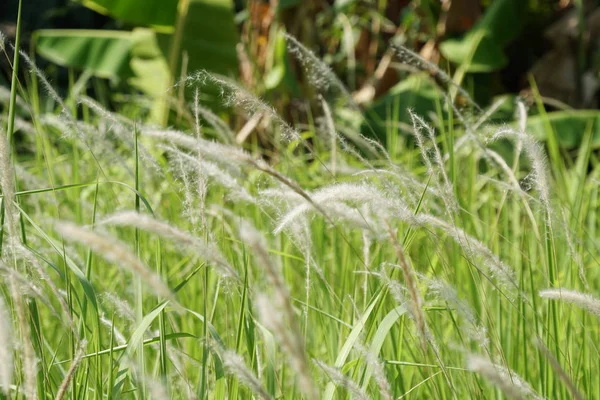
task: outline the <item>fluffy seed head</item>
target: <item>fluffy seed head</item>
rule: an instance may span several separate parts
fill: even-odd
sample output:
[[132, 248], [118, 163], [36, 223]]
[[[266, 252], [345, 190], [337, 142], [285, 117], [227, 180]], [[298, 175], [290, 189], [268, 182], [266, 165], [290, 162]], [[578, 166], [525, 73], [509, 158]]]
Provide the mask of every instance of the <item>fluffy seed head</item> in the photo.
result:
[[539, 400], [544, 399], [536, 393], [531, 386], [513, 371], [504, 367], [498, 365], [479, 355], [470, 354], [467, 358], [467, 368], [481, 375], [492, 384], [497, 387], [509, 398], [520, 400], [532, 399]]
[[226, 369], [230, 374], [235, 376], [254, 393], [264, 400], [269, 400], [273, 398], [263, 387], [259, 379], [255, 376], [253, 372], [247, 368], [243, 359], [240, 355], [235, 352], [230, 350], [227, 350], [220, 354]]
[[318, 360], [314, 359], [313, 362], [326, 373], [333, 382], [342, 387], [352, 394], [353, 398], [359, 400], [369, 400], [370, 398], [359, 385], [350, 378], [345, 375], [339, 370], [328, 365]]
[[125, 244], [113, 237], [109, 237], [68, 222], [61, 222], [56, 224], [56, 230], [67, 239], [87, 246], [93, 251], [97, 253], [108, 261], [123, 269], [131, 271], [138, 276], [150, 286], [158, 296], [168, 299], [176, 306], [178, 305], [177, 301], [169, 288], [161, 281], [160, 277], [144, 265], [128, 248]]
[[0, 343], [3, 343], [0, 347], [0, 386], [5, 395], [8, 395], [12, 383], [13, 371], [13, 357], [12, 334], [11, 321], [9, 313], [3, 298], [0, 295]]
[[165, 222], [160, 221], [150, 216], [133, 211], [124, 211], [109, 216], [102, 220], [100, 224], [119, 226], [123, 226], [136, 227], [143, 230], [154, 233], [172, 241], [194, 252], [199, 256], [215, 265], [222, 273], [225, 277], [237, 277], [237, 273], [229, 264], [221, 254], [214, 244], [207, 243]]
[[539, 292], [540, 297], [555, 300], [560, 300], [565, 302], [574, 304], [595, 315], [600, 317], [600, 300], [599, 300], [588, 294], [582, 293], [572, 290], [559, 288], [557, 289], [546, 289]]

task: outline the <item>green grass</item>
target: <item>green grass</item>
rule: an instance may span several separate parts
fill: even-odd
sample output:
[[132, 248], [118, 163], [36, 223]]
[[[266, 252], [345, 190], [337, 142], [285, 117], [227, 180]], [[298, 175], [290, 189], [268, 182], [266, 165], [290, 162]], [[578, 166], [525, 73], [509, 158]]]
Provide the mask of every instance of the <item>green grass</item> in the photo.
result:
[[[506, 160], [509, 172], [494, 162], [481, 128], [480, 141], [453, 151], [464, 130], [455, 114], [436, 129], [435, 143], [446, 158], [427, 167], [418, 148], [389, 124], [386, 154], [366, 161], [339, 148], [331, 150], [332, 139], [312, 124], [301, 133], [307, 138], [277, 145], [272, 167], [261, 161], [258, 146], [250, 156], [220, 147], [221, 154], [183, 149], [204, 163], [196, 163], [149, 133], [149, 128], [123, 111], [118, 119], [83, 102], [76, 119], [69, 109], [62, 112], [62, 128], [51, 121], [61, 114], [60, 105], [36, 91], [38, 76], [30, 76], [35, 85], [12, 87], [31, 106], [26, 116], [36, 129], [22, 140], [32, 151], [13, 152], [17, 208], [21, 223], [16, 239], [25, 250], [10, 244], [6, 218], [2, 235], [2, 290], [11, 318], [2, 328], [15, 345], [0, 350], [15, 357], [11, 388], [4, 388], [7, 398], [23, 398], [28, 379], [34, 378], [39, 398], [55, 398], [63, 384], [66, 399], [134, 398], [312, 398], [315, 390], [323, 399], [382, 398], [428, 399], [503, 398], [503, 391], [527, 398], [514, 388], [518, 378], [506, 375], [498, 386], [476, 354], [516, 373], [544, 398], [573, 398], [571, 383], [588, 399], [600, 396], [598, 318], [572, 304], [538, 297], [540, 289], [565, 288], [595, 294], [598, 287], [598, 161], [588, 132], [573, 162], [566, 162], [549, 131], [550, 148], [549, 209], [541, 200], [535, 176], [526, 191], [513, 187], [509, 174], [521, 180], [533, 171], [527, 156]], [[70, 221], [113, 242], [117, 237], [146, 268], [137, 274], [111, 244], [100, 252], [80, 237], [60, 236], [60, 221]], [[135, 211], [177, 227], [177, 234], [141, 226], [139, 221], [114, 218], [121, 223], [103, 223], [106, 217], [122, 210]], [[496, 257], [512, 269], [515, 285], [506, 284], [487, 268]], [[296, 231], [273, 232], [289, 209], [306, 205], [306, 211], [293, 220]], [[31, 345], [38, 365], [33, 377], [27, 375], [22, 347]], [[158, 296], [149, 283], [156, 276], [174, 292], [169, 298]], [[445, 295], [434, 283], [453, 287], [461, 301]], [[319, 189], [343, 184], [337, 194], [326, 197]], [[482, 347], [473, 333], [487, 331], [488, 344]], [[77, 122], [88, 124], [85, 136], [73, 131]], [[420, 329], [411, 315], [422, 313], [426, 326]], [[405, 289], [409, 277], [416, 280], [417, 294]], [[195, 140], [194, 128], [182, 126], [191, 142]], [[274, 136], [283, 129], [275, 124], [265, 132]], [[406, 268], [397, 268], [399, 254], [406, 256]], [[19, 304], [25, 305], [26, 320], [19, 321]], [[271, 189], [285, 193], [277, 198], [264, 191]], [[225, 263], [237, 277], [223, 275]], [[425, 136], [428, 157], [434, 143]], [[422, 297], [422, 307], [412, 308], [416, 297]], [[335, 157], [335, 177], [328, 163]], [[3, 213], [10, 200], [2, 196]], [[255, 227], [258, 233], [242, 228], [246, 224]], [[569, 379], [562, 379], [556, 361]], [[242, 357], [245, 369], [232, 352]], [[210, 125], [202, 133], [211, 135]]]

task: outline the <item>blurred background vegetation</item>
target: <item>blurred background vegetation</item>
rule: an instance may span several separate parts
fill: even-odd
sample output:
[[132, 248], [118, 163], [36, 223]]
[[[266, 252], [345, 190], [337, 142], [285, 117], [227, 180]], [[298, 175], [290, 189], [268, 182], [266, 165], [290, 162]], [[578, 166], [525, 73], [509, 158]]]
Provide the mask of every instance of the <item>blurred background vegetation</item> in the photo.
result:
[[[193, 100], [194, 93], [172, 85], [201, 68], [232, 78], [273, 105], [284, 118], [295, 123], [310, 123], [318, 106], [317, 87], [286, 46], [285, 33], [292, 35], [329, 65], [349, 91], [355, 104], [361, 108], [366, 119], [358, 121], [349, 113], [337, 112], [338, 123], [360, 129], [385, 140], [391, 123], [397, 133], [408, 129], [408, 107], [425, 116], [439, 115], [441, 100], [456, 84], [462, 86], [482, 108], [502, 98], [507, 99], [489, 119], [493, 122], [510, 122], [514, 113], [514, 97], [523, 98], [530, 107], [529, 130], [541, 137], [551, 123], [564, 150], [577, 148], [585, 130], [593, 130], [594, 146], [600, 145], [600, 10], [598, 0], [271, 0], [24, 0], [23, 11], [24, 44], [60, 90], [66, 94], [76, 85], [107, 106], [132, 113], [161, 125], [194, 125], [183, 104]], [[261, 140], [261, 120], [247, 121], [238, 113], [227, 113], [215, 90], [207, 89], [199, 93], [200, 101], [220, 113], [241, 136], [237, 140], [243, 142], [250, 133]], [[0, 30], [13, 41], [18, 0], [4, 0], [0, 5]], [[418, 66], [396, 55], [393, 45], [403, 45], [442, 69], [453, 80], [450, 84], [427, 66]], [[1, 67], [0, 85], [8, 86], [10, 69], [6, 56]], [[460, 104], [466, 100], [457, 95], [455, 101]], [[27, 74], [23, 70], [23, 82], [27, 82]]]

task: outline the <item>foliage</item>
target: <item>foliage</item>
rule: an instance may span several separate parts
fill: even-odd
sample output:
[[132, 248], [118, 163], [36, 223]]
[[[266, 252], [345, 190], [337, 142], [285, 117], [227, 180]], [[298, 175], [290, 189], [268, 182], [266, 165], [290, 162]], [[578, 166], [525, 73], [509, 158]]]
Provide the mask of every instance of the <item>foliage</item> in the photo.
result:
[[98, 77], [130, 82], [133, 86], [160, 102], [154, 107], [156, 120], [162, 120], [160, 105], [164, 103], [164, 94], [183, 72], [204, 69], [215, 71], [228, 75], [235, 74], [237, 67], [236, 45], [237, 41], [230, 0], [188, 0], [182, 1], [177, 15], [178, 1], [160, 2], [160, 7], [134, 0], [128, 1], [89, 1], [82, 3], [129, 22], [153, 28], [137, 28], [130, 31], [82, 30], [38, 30], [35, 35], [38, 53], [50, 61], [66, 67], [86, 70]]
[[[46, 57], [67, 60], [87, 72], [71, 74], [64, 99], [30, 58], [16, 51], [13, 65], [26, 62], [28, 74], [21, 82], [16, 68], [8, 98], [8, 140], [0, 128], [0, 341], [0, 391], [10, 398], [311, 398], [460, 398], [529, 398], [584, 399], [600, 395], [598, 340], [598, 245], [599, 203], [598, 111], [587, 110], [548, 112], [543, 97], [533, 89], [530, 110], [523, 99], [514, 98], [480, 107], [458, 83], [471, 83], [466, 70], [479, 47], [451, 75], [406, 49], [398, 46], [412, 70], [403, 80], [361, 106], [338, 75], [339, 60], [324, 61], [280, 27], [269, 24], [268, 29], [243, 38], [251, 51], [239, 82], [205, 70], [191, 72], [173, 88], [174, 71], [179, 70], [178, 51], [163, 53], [157, 27], [136, 27], [131, 30], [90, 35], [57, 33], [40, 32], [37, 40]], [[178, 117], [168, 129], [143, 118], [149, 98], [129, 96], [114, 105], [120, 94], [103, 95], [102, 82], [88, 79], [90, 71], [112, 79], [120, 78], [175, 107]], [[222, 117], [210, 111], [204, 98], [207, 88], [217, 88], [230, 112]], [[352, 10], [362, 18], [364, 3], [337, 1], [324, 19]], [[307, 107], [282, 115], [289, 94], [306, 97]], [[171, 41], [185, 47], [184, 26], [177, 22]], [[380, 142], [362, 134], [374, 131], [386, 137]], [[180, 96], [184, 88], [194, 95], [189, 102]], [[105, 48], [115, 49], [107, 62]]]

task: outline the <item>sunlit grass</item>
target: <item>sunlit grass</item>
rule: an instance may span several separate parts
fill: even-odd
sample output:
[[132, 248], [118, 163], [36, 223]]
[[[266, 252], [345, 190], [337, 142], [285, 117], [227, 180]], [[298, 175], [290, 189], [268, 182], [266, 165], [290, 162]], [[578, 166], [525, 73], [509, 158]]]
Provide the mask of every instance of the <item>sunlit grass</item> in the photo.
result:
[[[491, 127], [450, 108], [453, 124], [438, 114], [439, 124], [413, 113], [414, 137], [401, 136], [390, 127], [387, 149], [357, 134], [352, 142], [337, 136], [335, 106], [324, 104], [325, 124], [297, 128], [276, 115], [270, 106], [227, 81], [202, 72], [203, 79], [224, 86], [233, 111], [270, 115], [269, 133], [277, 153], [270, 165], [256, 147], [251, 151], [209, 140], [209, 127], [182, 126], [180, 131], [150, 127], [124, 113], [114, 114], [86, 98], [80, 99], [77, 116], [59, 97], [30, 109], [35, 131], [31, 152], [13, 153], [10, 142], [2, 146], [3, 172], [2, 289], [0, 337], [15, 345], [0, 347], [0, 363], [15, 360], [13, 368], [0, 368], [2, 390], [9, 397], [74, 398], [382, 398], [500, 398], [571, 398], [579, 392], [590, 399], [600, 394], [597, 306], [598, 167], [588, 140], [583, 142], [572, 168], [566, 163], [547, 165], [544, 148], [524, 132], [526, 114], [521, 106], [515, 127]], [[512, 158], [502, 159], [493, 146], [503, 138], [512, 142]], [[33, 86], [22, 89], [21, 96], [34, 104], [40, 95]], [[213, 136], [231, 137], [210, 113]], [[35, 353], [35, 369], [28, 368], [27, 346]], [[31, 77], [47, 85], [38, 70]], [[200, 107], [189, 104], [192, 115]]]

